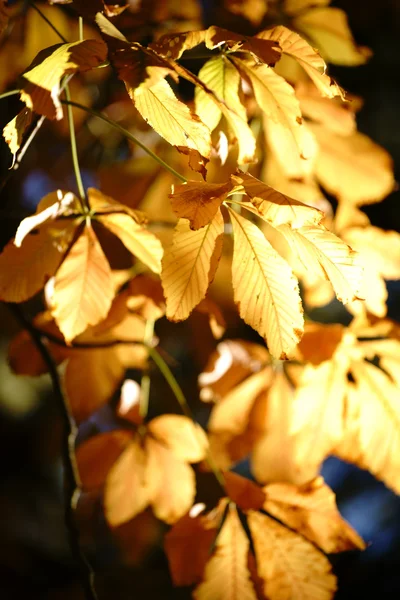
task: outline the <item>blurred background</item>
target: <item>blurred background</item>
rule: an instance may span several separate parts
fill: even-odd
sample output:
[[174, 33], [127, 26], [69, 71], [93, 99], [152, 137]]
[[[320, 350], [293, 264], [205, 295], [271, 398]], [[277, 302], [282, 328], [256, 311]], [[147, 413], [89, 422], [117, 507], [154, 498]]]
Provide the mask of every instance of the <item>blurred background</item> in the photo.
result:
[[[63, 422], [53, 395], [49, 377], [30, 378], [13, 376], [7, 362], [7, 344], [20, 327], [5, 306], [0, 306], [0, 471], [0, 593], [3, 600], [11, 600], [29, 595], [31, 599], [83, 598], [76, 564], [70, 554], [64, 525], [62, 460]], [[349, 553], [332, 558], [339, 578], [339, 599], [369, 596], [392, 598], [400, 595], [400, 499], [370, 475], [330, 457], [323, 466], [323, 475], [336, 493], [341, 512], [370, 545], [364, 553]], [[332, 66], [330, 72], [346, 90], [362, 98], [364, 103], [357, 116], [359, 130], [387, 149], [394, 159], [396, 179], [400, 177], [400, 0], [369, 2], [362, 0], [336, 0], [331, 4], [346, 10], [356, 42], [373, 50], [373, 56], [366, 65], [351, 68]], [[112, 535], [104, 521], [98, 498], [88, 498], [82, 503], [79, 519], [82, 543], [95, 570], [99, 598], [126, 599], [145, 593], [150, 598], [190, 598], [189, 591], [172, 589], [165, 559], [161, 551], [161, 527], [147, 512]], [[0, 241], [2, 247], [13, 235], [22, 218], [32, 213], [41, 197], [57, 188], [75, 189], [67, 126], [62, 123], [45, 122], [17, 172], [9, 171], [11, 156], [5, 141], [0, 141], [1, 230]], [[104, 192], [133, 205], [141, 201], [159, 169], [117, 134], [92, 119], [86, 120], [84, 113], [76, 111], [77, 138], [85, 186], [99, 186]], [[58, 39], [27, 2], [10, 2], [16, 11], [22, 11], [23, 21], [0, 44], [0, 86], [3, 91], [16, 87], [16, 77], [29, 63], [41, 47], [57, 43]], [[204, 333], [202, 317], [198, 316], [183, 324], [170, 325], [163, 319], [156, 328], [163, 347], [176, 361], [175, 374], [189, 396], [197, 387], [196, 378], [215, 342]], [[75, 100], [97, 107], [107, 107], [108, 114], [122, 123], [135, 122], [136, 116], [122, 85], [107, 69], [72, 79], [72, 94]], [[124, 14], [131, 29], [131, 40], [151, 41], [152, 30], [163, 31], [163, 2], [144, 2], [141, 10], [139, 1], [132, 1]], [[191, 13], [191, 4], [175, 9], [177, 23], [186, 22], [188, 28], [201, 17], [205, 26], [216, 24], [228, 27], [222, 1], [204, 0], [200, 8], [201, 14]], [[374, 226], [400, 231], [400, 192], [396, 191], [382, 202], [364, 208]], [[68, 39], [77, 39], [77, 18], [72, 6], [52, 7], [38, 3]], [[81, 439], [91, 433], [115, 427], [112, 410], [106, 406], [84, 423], [79, 435]], [[256, 341], [258, 336], [227, 311], [227, 337], [239, 337]], [[400, 322], [400, 282], [389, 282], [388, 316]], [[16, 95], [0, 101], [1, 128], [13, 118], [21, 106]], [[336, 305], [319, 310], [313, 316], [319, 320], [347, 322], [349, 316]], [[152, 377], [151, 403], [162, 394], [164, 402], [173, 402], [155, 372]], [[229, 27], [235, 31], [252, 32], [251, 25], [242, 17], [230, 17]], [[41, 307], [41, 298], [35, 298], [23, 308], [32, 317]], [[159, 191], [160, 202], [165, 201], [171, 181], [167, 176]], [[136, 128], [150, 146], [154, 141], [137, 120]], [[116, 261], [122, 269], [125, 259], [122, 254]]]

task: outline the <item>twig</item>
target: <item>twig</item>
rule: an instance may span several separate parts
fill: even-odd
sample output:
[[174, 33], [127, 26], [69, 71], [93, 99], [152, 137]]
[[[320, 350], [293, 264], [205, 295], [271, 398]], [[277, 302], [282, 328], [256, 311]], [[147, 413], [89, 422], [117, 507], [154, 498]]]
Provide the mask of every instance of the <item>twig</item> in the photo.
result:
[[137, 138], [127, 130], [117, 123], [103, 114], [91, 108], [72, 101], [65, 100], [61, 100], [61, 103], [67, 105], [69, 104], [90, 114], [104, 121], [117, 130], [123, 135], [137, 145], [143, 150], [164, 168], [184, 183], [188, 180], [165, 162]]
[[64, 43], [68, 43], [68, 41], [61, 33], [46, 16], [36, 5], [35, 3], [30, 1], [29, 3], [32, 8], [37, 11], [40, 16], [60, 38]]
[[73, 503], [80, 489], [80, 480], [75, 457], [75, 440], [77, 432], [77, 427], [69, 408], [68, 403], [63, 391], [56, 365], [50, 351], [44, 342], [41, 335], [26, 317], [18, 305], [9, 303], [8, 307], [16, 319], [29, 334], [37, 349], [47, 366], [51, 379], [55, 398], [58, 402], [65, 426], [62, 454], [63, 458], [65, 485], [65, 508], [64, 517], [71, 553], [77, 562], [81, 573], [83, 586], [87, 600], [98, 600], [94, 586], [94, 573], [80, 547], [79, 540], [79, 531], [76, 526], [74, 518]]
[[[147, 416], [149, 404], [150, 389], [151, 381], [148, 366], [141, 378], [141, 390], [140, 397], [139, 414], [143, 419]], [[154, 320], [149, 318], [146, 322], [144, 336], [144, 342], [147, 346], [151, 346], [154, 334]]]
[[130, 345], [134, 344], [138, 345], [142, 345], [142, 343], [135, 340], [130, 340], [118, 339], [92, 343], [88, 342], [72, 342], [71, 344], [67, 344], [64, 339], [57, 336], [39, 328], [38, 328], [31, 324], [32, 327], [36, 332], [39, 336], [45, 338], [56, 345], [64, 347], [71, 350], [88, 349], [96, 349], [107, 348], [112, 347], [118, 345]]
[[0, 94], [0, 100], [13, 95], [19, 94], [21, 90], [19, 89], [14, 89]]

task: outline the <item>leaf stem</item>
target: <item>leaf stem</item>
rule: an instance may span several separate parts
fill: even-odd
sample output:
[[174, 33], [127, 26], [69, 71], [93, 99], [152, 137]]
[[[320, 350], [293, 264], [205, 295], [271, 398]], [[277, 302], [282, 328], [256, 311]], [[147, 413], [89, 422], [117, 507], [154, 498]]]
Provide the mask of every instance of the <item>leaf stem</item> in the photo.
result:
[[10, 96], [15, 95], [20, 93], [20, 90], [18, 89], [14, 89], [0, 94], [0, 100]]
[[98, 600], [94, 585], [94, 573], [80, 546], [79, 539], [79, 532], [74, 519], [74, 506], [80, 491], [80, 479], [75, 456], [75, 442], [77, 431], [77, 427], [70, 410], [68, 402], [64, 394], [56, 365], [50, 350], [44, 342], [41, 335], [30, 321], [24, 314], [19, 305], [10, 303], [7, 306], [21, 326], [29, 333], [35, 346], [46, 364], [51, 378], [54, 394], [59, 406], [64, 422], [63, 460], [65, 484], [65, 508], [64, 516], [71, 552], [77, 562], [81, 572], [84, 591], [88, 600]]
[[83, 41], [84, 37], [83, 26], [83, 20], [82, 16], [79, 16], [78, 25], [79, 23], [79, 40], [82, 41]]
[[47, 17], [37, 6], [34, 2], [29, 2], [30, 6], [35, 10], [36, 10], [41, 17], [59, 37], [64, 43], [68, 43], [68, 41], [62, 34], [53, 24]]
[[91, 108], [68, 100], [61, 100], [62, 104], [73, 106], [86, 112], [104, 121], [117, 130], [128, 139], [137, 145], [143, 150], [164, 168], [184, 183], [186, 183], [187, 179], [170, 166], [154, 153], [144, 144], [131, 133], [116, 122], [106, 116], [106, 115]]
[[[151, 381], [149, 373], [147, 369], [144, 373], [141, 379], [141, 389], [139, 409], [139, 414], [143, 419], [147, 416], [149, 404], [150, 389]], [[150, 348], [154, 334], [154, 324], [155, 324], [153, 319], [146, 320], [144, 336], [144, 344]]]
[[65, 93], [68, 103], [67, 108], [67, 112], [69, 127], [70, 138], [72, 159], [76, 182], [80, 198], [82, 202], [83, 208], [89, 208], [84, 188], [79, 165], [77, 150], [75, 130], [73, 116], [69, 86], [67, 84], [65, 87]]
[[[160, 371], [174, 394], [181, 408], [184, 415], [196, 423], [192, 412], [188, 404], [184, 394], [178, 382], [167, 364], [156, 348], [148, 347], [149, 354]], [[209, 449], [207, 450], [206, 460], [216, 479], [225, 493], [225, 481], [222, 473], [216, 464]]]

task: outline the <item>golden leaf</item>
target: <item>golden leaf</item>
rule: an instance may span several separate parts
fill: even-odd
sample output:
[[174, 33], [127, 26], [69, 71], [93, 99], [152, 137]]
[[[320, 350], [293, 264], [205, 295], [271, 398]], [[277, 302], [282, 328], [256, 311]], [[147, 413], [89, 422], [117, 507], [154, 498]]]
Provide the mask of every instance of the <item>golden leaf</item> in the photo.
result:
[[161, 276], [162, 283], [166, 299], [167, 317], [174, 321], [180, 321], [186, 319], [194, 308], [205, 296], [208, 288], [214, 276], [222, 250], [224, 226], [223, 218], [219, 210], [211, 223], [202, 229], [195, 231], [190, 230], [189, 222], [185, 220], [180, 220], [175, 229], [172, 244], [166, 249], [163, 260], [163, 270]]
[[217, 539], [214, 552], [207, 564], [204, 576], [204, 581], [194, 590], [193, 597], [197, 600], [232, 600], [240, 598], [242, 600], [256, 600], [257, 598], [247, 565], [247, 559], [250, 543], [242, 526], [236, 509], [233, 505], [229, 505], [228, 512]]
[[24, 134], [27, 128], [30, 124], [32, 120], [32, 111], [28, 108], [24, 108], [3, 128], [3, 136], [10, 149], [11, 153], [15, 155], [21, 146]]
[[227, 47], [233, 52], [240, 50], [252, 54], [254, 58], [257, 58], [267, 65], [273, 66], [281, 57], [281, 51], [279, 46], [275, 41], [260, 39], [254, 36], [252, 37], [232, 32], [217, 26], [210, 26], [206, 32], [205, 43], [207, 48], [212, 49], [223, 46]]
[[129, 520], [144, 510], [149, 503], [153, 492], [155, 481], [148, 478], [147, 469], [147, 456], [145, 450], [141, 447], [139, 439], [136, 437], [125, 449], [109, 471], [106, 481], [104, 493], [104, 504], [105, 514], [108, 521], [112, 526], [117, 526]]
[[324, 61], [317, 51], [313, 48], [302, 38], [298, 34], [283, 26], [278, 26], [271, 29], [258, 33], [257, 38], [273, 40], [277, 42], [281, 48], [283, 53], [295, 59], [307, 73], [323, 96], [330, 98], [339, 97], [344, 98], [343, 90], [336, 84], [334, 80], [325, 73], [326, 65]]
[[339, 300], [344, 303], [350, 302], [359, 297], [363, 271], [358, 254], [336, 236], [322, 227], [302, 227], [298, 229], [292, 229], [286, 225], [282, 225], [277, 230], [283, 234], [306, 271], [311, 273], [317, 278], [328, 279], [331, 283]]
[[[386, 151], [366, 136], [358, 132], [348, 136], [337, 135], [325, 127], [315, 124], [309, 124], [313, 133], [316, 137], [319, 147], [315, 165], [315, 174], [325, 189], [341, 201], [348, 201], [359, 206], [380, 201], [393, 190], [394, 186], [392, 159]], [[340, 172], [340, 177], [336, 176]]]
[[156, 52], [168, 58], [171, 58], [175, 60], [179, 59], [185, 51], [190, 50], [202, 43], [204, 44], [206, 32], [204, 29], [199, 31], [191, 31], [180, 33], [165, 34], [156, 42], [151, 44], [150, 47]]
[[188, 154], [191, 162], [190, 166], [195, 170], [205, 174], [205, 166], [210, 156], [211, 150], [211, 139], [209, 130], [195, 113], [191, 112], [187, 105], [177, 99], [171, 87], [165, 80], [162, 79], [150, 87], [140, 86], [134, 89], [129, 88], [128, 92], [133, 100], [136, 107], [140, 114], [155, 131], [181, 152]]
[[52, 46], [41, 51], [23, 74], [23, 84], [21, 92], [21, 99], [28, 108], [51, 119], [63, 119], [63, 110], [59, 99], [61, 78], [65, 75], [79, 71], [86, 71], [96, 67], [106, 60], [107, 48], [103, 41], [97, 40], [85, 40], [66, 44]]
[[307, 84], [303, 82], [296, 86], [296, 95], [300, 102], [301, 111], [304, 116], [322, 125], [338, 135], [347, 136], [353, 134], [356, 130], [356, 122], [354, 109], [347, 103], [335, 101], [333, 103], [330, 98], [322, 97], [318, 92], [312, 83]]
[[168, 415], [164, 414], [151, 420], [148, 426], [148, 432], [164, 445], [171, 450], [178, 459], [189, 462], [199, 462], [205, 458], [208, 444], [206, 435], [204, 431], [201, 427], [185, 416], [179, 415]]
[[110, 308], [114, 295], [114, 287], [109, 264], [91, 227], [88, 225], [71, 248], [55, 277], [53, 303], [51, 310], [53, 316], [67, 342], [72, 340], [90, 325], [94, 325], [105, 318]]
[[195, 89], [195, 102], [196, 112], [204, 123], [213, 131], [220, 121], [223, 114], [233, 135], [238, 145], [238, 164], [244, 164], [253, 161], [256, 147], [255, 137], [247, 123], [246, 110], [239, 97], [240, 83], [240, 74], [230, 61], [223, 56], [217, 56], [210, 59], [199, 71], [199, 79], [221, 99], [223, 103], [217, 103], [205, 90], [197, 85]]
[[332, 0], [284, 0], [284, 8], [285, 12], [289, 15], [294, 15], [301, 12], [305, 11], [307, 9], [313, 8], [317, 6], [325, 6], [329, 4]]
[[72, 240], [76, 227], [73, 222], [65, 222], [59, 223], [45, 222], [38, 229], [30, 232], [25, 238], [21, 248], [16, 247], [13, 240], [7, 244], [0, 256], [0, 299], [7, 302], [22, 302], [30, 298], [43, 288], [48, 279], [53, 276], [62, 260], [69, 244]]
[[292, 354], [303, 332], [303, 315], [298, 283], [289, 266], [274, 249], [265, 238], [261, 231], [253, 224], [236, 213], [229, 209], [233, 226], [234, 238], [234, 249], [232, 267], [232, 278], [234, 290], [234, 298], [239, 308], [240, 316], [262, 336], [266, 339], [271, 354], [280, 359], [286, 359]]
[[121, 213], [111, 213], [107, 215], [96, 215], [96, 219], [120, 239], [125, 246], [134, 256], [140, 260], [154, 272], [161, 273], [161, 262], [163, 251], [161, 243], [155, 235], [136, 222], [129, 214]]
[[311, 543], [267, 516], [250, 510], [247, 516], [256, 556], [258, 573], [264, 581], [264, 592], [270, 600], [287, 600], [293, 598], [307, 598], [307, 600], [329, 600], [333, 598], [336, 587], [336, 578], [331, 572], [331, 566], [327, 558], [320, 552]]
[[239, 70], [248, 78], [252, 85], [256, 101], [265, 117], [265, 131], [268, 142], [273, 149], [285, 172], [292, 177], [300, 177], [310, 169], [311, 161], [316, 151], [314, 139], [303, 123], [299, 103], [292, 87], [284, 78], [279, 76], [274, 70], [263, 64], [257, 64], [251, 61], [232, 58], [233, 62]]
[[157, 440], [149, 436], [146, 439], [147, 464], [146, 469], [146, 477], [152, 490], [150, 495], [150, 499], [154, 513], [159, 519], [171, 524], [181, 518], [191, 507], [195, 497], [196, 488], [194, 470], [176, 455], [173, 449], [169, 449]]
[[317, 47], [325, 59], [329, 62], [336, 64], [348, 66], [354, 66], [363, 64], [371, 57], [371, 51], [367, 48], [357, 46], [353, 38], [350, 30], [345, 12], [338, 8], [323, 7], [310, 10], [296, 16], [292, 22], [293, 27], [306, 35]]
[[267, 497], [263, 508], [281, 522], [298, 532], [321, 548], [326, 553], [340, 552], [355, 549], [364, 549], [365, 545], [363, 541], [354, 530], [341, 516], [337, 509], [334, 492], [324, 483], [323, 478], [319, 477], [300, 487], [291, 484], [279, 483], [270, 484], [263, 489]]
[[189, 181], [173, 188], [173, 192], [169, 195], [172, 207], [176, 215], [180, 218], [185, 218], [189, 220], [191, 229], [197, 230], [210, 223], [215, 216], [220, 206], [234, 186], [231, 182], [224, 183], [210, 184], [205, 182], [197, 181]]
[[78, 446], [76, 453], [76, 459], [80, 478], [83, 488], [87, 491], [94, 490], [100, 488], [104, 485], [108, 474], [113, 465], [128, 445], [132, 440], [132, 436], [131, 432], [120, 430], [116, 430], [97, 435], [88, 439]]
[[314, 207], [307, 205], [284, 194], [265, 184], [249, 174], [238, 171], [232, 178], [237, 183], [243, 185], [245, 191], [261, 217], [266, 221], [275, 227], [284, 224], [289, 224], [293, 227], [300, 227], [304, 225], [318, 225], [321, 221], [323, 217], [323, 213]]

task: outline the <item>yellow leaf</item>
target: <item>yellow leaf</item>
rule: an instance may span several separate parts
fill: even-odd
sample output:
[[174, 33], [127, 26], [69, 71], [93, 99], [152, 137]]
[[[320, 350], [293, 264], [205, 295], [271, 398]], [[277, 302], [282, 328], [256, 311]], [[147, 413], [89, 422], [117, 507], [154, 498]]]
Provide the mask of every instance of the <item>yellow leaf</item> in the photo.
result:
[[292, 177], [300, 177], [311, 168], [311, 160], [315, 154], [316, 149], [313, 137], [307, 129], [303, 122], [299, 104], [292, 87], [287, 81], [268, 66], [247, 60], [239, 60], [233, 57], [234, 64], [251, 82], [257, 103], [264, 114], [267, 139], [286, 173]]
[[190, 230], [189, 222], [182, 219], [178, 222], [174, 234], [172, 244], [166, 249], [163, 260], [163, 269], [161, 277], [164, 291], [166, 297], [167, 317], [174, 321], [180, 321], [186, 319], [197, 304], [205, 297], [208, 287], [212, 280], [221, 254], [224, 228], [224, 222], [220, 211], [218, 211], [212, 222], [205, 227], [196, 231]]
[[265, 487], [266, 500], [264, 504], [264, 510], [292, 529], [297, 531], [322, 549], [326, 553], [340, 552], [355, 549], [364, 549], [365, 545], [363, 541], [353, 529], [341, 516], [337, 509], [334, 492], [324, 483], [323, 478], [319, 477], [314, 480], [302, 486], [280, 483], [271, 484]]
[[114, 288], [110, 266], [92, 229], [89, 225], [73, 245], [57, 273], [55, 278], [53, 304], [51, 311], [54, 318], [65, 338], [68, 343], [86, 329], [90, 325], [94, 325], [106, 317], [111, 305], [114, 295]]
[[303, 598], [309, 600], [329, 600], [333, 598], [336, 587], [336, 578], [331, 572], [331, 566], [327, 558], [320, 552], [311, 543], [267, 516], [250, 510], [247, 516], [256, 556], [258, 573], [264, 581], [264, 592], [270, 600], [286, 600], [298, 598]]
[[21, 146], [24, 134], [32, 119], [32, 112], [29, 108], [24, 108], [3, 128], [3, 136], [10, 149], [11, 153], [15, 155]]
[[0, 299], [7, 302], [22, 302], [30, 298], [43, 288], [48, 279], [54, 275], [73, 237], [75, 229], [75, 224], [71, 222], [56, 223], [46, 222], [41, 225], [38, 230], [32, 231], [26, 236], [21, 247], [16, 247], [13, 240], [7, 244], [0, 256]]
[[344, 303], [350, 302], [359, 297], [361, 283], [363, 274], [363, 270], [359, 260], [358, 254], [336, 236], [322, 227], [302, 227], [298, 229], [292, 229], [286, 225], [282, 225], [277, 229], [283, 234], [306, 271], [310, 272], [316, 277], [323, 279], [328, 279], [331, 283], [339, 300]]
[[298, 62], [310, 77], [322, 95], [331, 98], [338, 96], [344, 98], [343, 90], [336, 84], [334, 80], [325, 73], [326, 65], [324, 61], [317, 51], [313, 48], [302, 38], [296, 33], [283, 26], [278, 26], [271, 29], [260, 32], [257, 37], [276, 41], [281, 47], [283, 54], [290, 56]]
[[161, 243], [155, 235], [136, 222], [130, 215], [122, 213], [111, 213], [107, 215], [97, 215], [95, 218], [120, 239], [127, 249], [154, 272], [161, 273], [161, 262], [163, 251]]
[[340, 8], [322, 7], [310, 10], [296, 16], [292, 22], [294, 28], [305, 34], [317, 47], [325, 59], [329, 62], [336, 64], [348, 66], [354, 66], [363, 64], [371, 57], [371, 51], [367, 48], [357, 46], [353, 38], [349, 28], [346, 14]]
[[189, 181], [181, 185], [174, 187], [170, 195], [172, 207], [176, 215], [180, 218], [185, 218], [189, 220], [191, 229], [197, 230], [208, 224], [215, 216], [220, 206], [234, 186], [231, 182], [223, 183], [209, 183], [198, 181]]
[[232, 276], [234, 292], [234, 298], [239, 307], [240, 316], [262, 336], [266, 339], [271, 354], [280, 359], [287, 359], [293, 352], [302, 335], [303, 329], [303, 315], [298, 283], [289, 266], [272, 247], [258, 228], [253, 224], [236, 213], [229, 209], [233, 226], [234, 238], [234, 249], [232, 267]]
[[317, 6], [325, 6], [329, 4], [332, 0], [284, 0], [284, 11], [289, 15], [294, 15], [296, 14]]
[[382, 370], [370, 363], [363, 361], [353, 362], [351, 372], [356, 382], [356, 386], [353, 394], [349, 396], [349, 405], [346, 412], [348, 416], [348, 426], [352, 432], [349, 444], [341, 443], [334, 449], [334, 453], [364, 469], [367, 469], [397, 493], [400, 493], [400, 420], [399, 389], [393, 382]]
[[96, 67], [106, 60], [107, 46], [101, 40], [84, 40], [72, 43], [53, 46], [41, 51], [30, 66], [23, 74], [23, 84], [21, 92], [21, 99], [28, 108], [51, 119], [63, 119], [63, 110], [59, 99], [61, 78], [65, 75], [79, 71], [86, 71]]
[[171, 524], [180, 519], [191, 507], [195, 498], [196, 488], [194, 471], [187, 463], [177, 457], [173, 451], [167, 448], [163, 444], [148, 436], [146, 440], [147, 463], [146, 468], [146, 477], [152, 490], [150, 498], [154, 513], [159, 519]]
[[330, 98], [322, 97], [318, 92], [312, 83], [307, 84], [303, 82], [302, 84], [296, 86], [296, 95], [300, 102], [301, 111], [304, 116], [322, 125], [338, 135], [347, 136], [353, 134], [356, 130], [356, 125], [355, 112], [349, 104], [336, 101], [332, 102]]
[[209, 130], [195, 113], [191, 112], [187, 105], [177, 99], [171, 87], [165, 80], [162, 79], [150, 87], [140, 86], [134, 89], [128, 88], [129, 93], [139, 113], [155, 131], [181, 152], [190, 155], [191, 167], [200, 172], [205, 173], [205, 166], [210, 156], [211, 150], [211, 139]]
[[145, 451], [141, 446], [138, 438], [135, 438], [124, 451], [114, 464], [107, 476], [104, 494], [104, 507], [107, 520], [112, 526], [117, 526], [131, 519], [144, 510], [149, 503], [153, 491], [154, 481], [149, 481], [147, 473], [147, 459]]
[[175, 60], [179, 59], [185, 51], [190, 50], [202, 43], [204, 44], [206, 32], [204, 29], [199, 31], [191, 31], [180, 33], [166, 34], [164, 35], [154, 43], [149, 46], [159, 54]]
[[195, 102], [196, 112], [204, 123], [213, 131], [220, 121], [222, 115], [224, 116], [232, 133], [238, 144], [238, 164], [244, 164], [253, 161], [256, 147], [255, 137], [247, 123], [246, 110], [239, 97], [240, 83], [240, 73], [225, 56], [217, 56], [208, 60], [199, 72], [199, 79], [224, 102], [218, 104], [205, 90], [197, 85], [195, 89]]
[[231, 178], [243, 186], [246, 193], [262, 218], [275, 227], [284, 224], [289, 224], [295, 227], [300, 227], [304, 225], [318, 225], [321, 221], [323, 217], [323, 213], [314, 207], [309, 206], [282, 193], [269, 186], [247, 173], [239, 172]]
[[[317, 140], [319, 148], [315, 164], [315, 172], [322, 185], [330, 193], [342, 201], [347, 201], [359, 206], [380, 201], [394, 189], [394, 183], [392, 159], [386, 151], [366, 136], [358, 132], [348, 136], [337, 135], [325, 127], [315, 124], [310, 124], [311, 129]], [[340, 172], [340, 177], [336, 176]]]
[[87, 192], [88, 194], [88, 198], [91, 210], [96, 214], [122, 213], [130, 215], [138, 224], [147, 222], [146, 216], [143, 212], [131, 208], [131, 207], [116, 201], [112, 198], [104, 194], [100, 191], [94, 188], [88, 188]]
[[208, 443], [207, 438], [203, 429], [185, 416], [177, 415], [165, 414], [151, 420], [148, 426], [149, 433], [171, 450], [176, 457], [184, 461], [191, 462], [199, 462], [205, 458]]
[[204, 575], [204, 581], [194, 590], [193, 597], [197, 600], [256, 600], [257, 596], [253, 585], [247, 565], [247, 560], [250, 543], [239, 519], [236, 508], [230, 504], [228, 512], [216, 542], [214, 553], [208, 561]]

